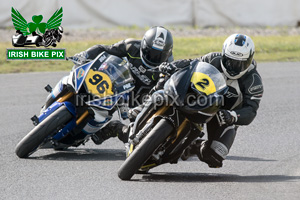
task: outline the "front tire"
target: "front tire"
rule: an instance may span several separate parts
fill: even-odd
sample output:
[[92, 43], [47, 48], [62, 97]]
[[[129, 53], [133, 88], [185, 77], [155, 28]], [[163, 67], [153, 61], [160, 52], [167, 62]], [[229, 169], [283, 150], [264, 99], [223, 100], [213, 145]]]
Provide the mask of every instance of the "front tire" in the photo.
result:
[[131, 178], [137, 171], [149, 158], [159, 146], [163, 143], [173, 130], [173, 127], [169, 121], [165, 119], [161, 119], [155, 126], [130, 155], [121, 166], [118, 171], [118, 175], [120, 179], [125, 180], [130, 180]]
[[60, 127], [68, 122], [72, 117], [71, 113], [68, 110], [65, 106], [61, 106], [33, 129], [17, 144], [15, 151], [16, 155], [20, 158], [26, 158], [34, 152], [44, 141], [47, 137], [55, 132], [58, 127]]

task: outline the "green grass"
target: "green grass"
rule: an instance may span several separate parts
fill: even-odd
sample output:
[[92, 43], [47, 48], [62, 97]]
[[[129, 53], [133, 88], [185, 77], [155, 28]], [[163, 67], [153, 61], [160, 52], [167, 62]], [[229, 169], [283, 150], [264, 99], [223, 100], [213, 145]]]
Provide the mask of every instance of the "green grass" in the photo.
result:
[[[256, 46], [256, 52], [254, 57], [257, 62], [270, 62], [279, 61], [283, 62], [290, 61], [300, 61], [300, 36], [270, 36], [264, 37], [262, 36], [252, 37]], [[200, 37], [196, 38], [174, 38], [174, 59], [195, 58], [210, 52], [220, 52], [222, 49], [222, 45], [226, 37]], [[72, 65], [71, 61], [6, 61], [6, 48], [12, 48], [11, 43], [0, 43], [0, 73], [32, 72], [35, 71], [62, 71], [71, 69]], [[93, 41], [71, 42], [62, 42], [58, 44], [58, 48], [66, 48], [67, 56], [71, 56], [96, 44], [113, 44], [121, 39], [116, 39], [114, 40], [108, 40], [104, 41], [98, 40]]]
[[[265, 37], [261, 36], [257, 36], [252, 38], [255, 44], [255, 53], [254, 57], [257, 62], [270, 62], [279, 61], [283, 62], [290, 61], [300, 61], [300, 36], [271, 36]], [[175, 39], [174, 46], [174, 55], [175, 59], [190, 58], [195, 58], [205, 54], [209, 52], [221, 52], [223, 43], [226, 37], [202, 37], [200, 38], [179, 38]]]

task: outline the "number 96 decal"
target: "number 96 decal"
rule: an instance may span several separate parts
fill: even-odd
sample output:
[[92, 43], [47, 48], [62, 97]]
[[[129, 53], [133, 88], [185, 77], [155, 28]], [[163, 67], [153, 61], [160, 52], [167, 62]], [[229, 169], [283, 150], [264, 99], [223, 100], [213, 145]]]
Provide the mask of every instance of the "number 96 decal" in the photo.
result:
[[112, 88], [112, 83], [110, 78], [109, 77], [109, 76], [102, 72], [90, 70], [85, 79], [85, 83], [89, 92], [100, 97], [103, 97], [113, 95]]

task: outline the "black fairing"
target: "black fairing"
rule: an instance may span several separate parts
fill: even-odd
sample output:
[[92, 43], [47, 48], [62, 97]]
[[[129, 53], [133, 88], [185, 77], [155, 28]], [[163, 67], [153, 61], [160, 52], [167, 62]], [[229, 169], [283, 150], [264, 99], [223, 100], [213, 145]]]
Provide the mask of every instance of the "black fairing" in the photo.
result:
[[217, 112], [222, 104], [222, 100], [221, 96], [215, 96], [211, 98], [210, 103], [205, 106], [201, 106], [197, 105], [191, 106], [186, 105], [182, 107], [178, 107], [178, 111], [179, 110], [192, 122], [200, 124], [201, 123], [206, 123], [215, 115], [211, 113], [213, 113]]
[[[190, 86], [190, 81], [193, 73], [198, 62], [199, 61], [193, 61], [190, 66], [182, 69], [173, 74], [170, 78], [166, 83], [164, 87], [165, 94], [166, 94], [172, 98], [172, 100], [175, 100], [176, 105], [184, 105], [185, 98], [187, 93]], [[175, 92], [172, 88], [172, 86], [173, 82], [176, 90]]]
[[[164, 87], [165, 94], [170, 97], [173, 103], [177, 108], [180, 111], [191, 121], [195, 123], [205, 123], [209, 121], [219, 109], [223, 102], [223, 95], [228, 91], [228, 87], [225, 87], [219, 90], [212, 94], [208, 95], [200, 95], [194, 92], [191, 88], [191, 78], [197, 67], [200, 61], [193, 61], [190, 66], [183, 69], [173, 74], [170, 78], [166, 83]], [[189, 95], [194, 96], [198, 96], [197, 101], [193, 102], [187, 103], [187, 99], [189, 98]]]

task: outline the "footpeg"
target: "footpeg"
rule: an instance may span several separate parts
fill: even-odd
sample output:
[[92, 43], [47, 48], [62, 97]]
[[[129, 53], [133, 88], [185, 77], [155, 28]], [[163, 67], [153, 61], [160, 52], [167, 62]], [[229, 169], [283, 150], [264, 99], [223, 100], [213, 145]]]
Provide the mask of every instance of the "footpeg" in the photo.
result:
[[49, 85], [45, 86], [45, 90], [50, 93], [52, 92], [52, 87], [48, 84]]
[[39, 120], [37, 116], [35, 114], [31, 119], [33, 123], [34, 127], [35, 126], [39, 124]]

